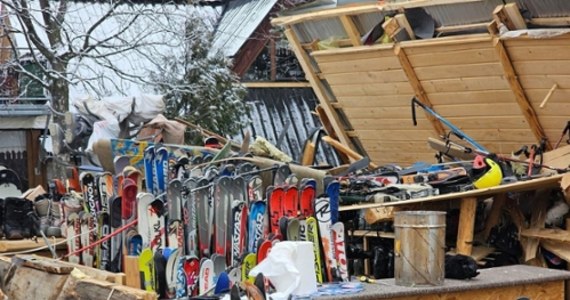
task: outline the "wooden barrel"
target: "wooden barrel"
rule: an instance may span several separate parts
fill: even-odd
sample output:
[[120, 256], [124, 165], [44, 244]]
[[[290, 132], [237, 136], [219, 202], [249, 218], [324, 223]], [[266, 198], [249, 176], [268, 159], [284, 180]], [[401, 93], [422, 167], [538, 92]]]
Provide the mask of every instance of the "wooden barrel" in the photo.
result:
[[428, 285], [442, 285], [444, 281], [445, 259], [445, 218], [446, 212], [434, 211], [402, 211], [395, 213], [394, 219], [395, 237], [394, 245], [395, 263], [394, 268], [395, 284], [405, 286]]

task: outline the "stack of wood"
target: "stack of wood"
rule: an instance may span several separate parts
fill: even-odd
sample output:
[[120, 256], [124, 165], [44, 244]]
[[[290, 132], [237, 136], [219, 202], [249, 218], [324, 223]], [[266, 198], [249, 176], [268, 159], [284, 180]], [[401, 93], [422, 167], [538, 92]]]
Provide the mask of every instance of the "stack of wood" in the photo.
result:
[[0, 300], [5, 298], [12, 299], [100, 299], [133, 300], [153, 300], [157, 298], [156, 294], [138, 289], [125, 286], [125, 274], [109, 272], [70, 263], [34, 255], [20, 255], [10, 258], [0, 256], [0, 275], [2, 279], [2, 290], [0, 294]]

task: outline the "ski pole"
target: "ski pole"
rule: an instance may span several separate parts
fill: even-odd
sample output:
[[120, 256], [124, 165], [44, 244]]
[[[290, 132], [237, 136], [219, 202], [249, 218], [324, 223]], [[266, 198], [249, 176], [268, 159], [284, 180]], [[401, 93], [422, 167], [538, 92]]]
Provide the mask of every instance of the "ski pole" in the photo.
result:
[[412, 112], [413, 122], [414, 126], [417, 126], [416, 114], [415, 109], [415, 104], [421, 107], [427, 112], [443, 123], [449, 128], [450, 128], [453, 133], [461, 139], [467, 141], [472, 145], [479, 150], [489, 152], [485, 147], [478, 143], [467, 135], [457, 127], [430, 108], [422, 103], [414, 96], [411, 101]]
[[562, 133], [559, 139], [556, 144], [555, 143], [554, 149], [557, 149], [562, 141], [562, 140], [566, 134], [567, 133], [569, 133], [569, 142], [570, 140], [570, 121], [568, 121], [566, 127], [564, 128]]

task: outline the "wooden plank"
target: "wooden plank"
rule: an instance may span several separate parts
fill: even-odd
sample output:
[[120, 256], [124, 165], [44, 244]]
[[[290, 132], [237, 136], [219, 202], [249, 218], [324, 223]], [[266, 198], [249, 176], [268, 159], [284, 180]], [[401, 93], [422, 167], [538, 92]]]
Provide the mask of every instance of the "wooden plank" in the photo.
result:
[[322, 50], [315, 51], [310, 54], [316, 61], [321, 62], [335, 62], [347, 60], [358, 59], [366, 59], [382, 57], [392, 57], [394, 56], [393, 52], [394, 44], [376, 44], [371, 46], [357, 47], [341, 48]]
[[411, 63], [414, 67], [439, 66], [446, 65], [471, 64], [498, 62], [498, 58], [494, 50], [489, 43], [486, 48], [480, 48], [460, 50], [449, 52], [421, 53], [423, 54], [408, 55], [408, 57]]
[[459, 224], [458, 229], [456, 249], [456, 253], [470, 256], [472, 251], [474, 231], [475, 217], [476, 210], [477, 204], [477, 198], [473, 197], [461, 198]]
[[394, 217], [394, 208], [390, 207], [376, 207], [378, 208], [374, 208], [366, 209], [364, 212], [364, 218], [367, 223], [371, 225], [382, 221], [392, 221]]
[[284, 32], [301, 66], [317, 97], [322, 108], [334, 131], [334, 133], [342, 144], [352, 147], [352, 142], [349, 140], [344, 131], [345, 129], [340, 120], [338, 115], [330, 105], [331, 100], [327, 94], [324, 86], [316, 75], [311, 64], [310, 58], [304, 49], [301, 48], [300, 43], [296, 35], [293, 33], [291, 28], [289, 26]]
[[[350, 104], [355, 106], [364, 107], [370, 107], [370, 102], [374, 103], [378, 106], [389, 107], [405, 107], [406, 105], [410, 105], [411, 97], [410, 95], [374, 95], [372, 96], [338, 96], [337, 99], [338, 102], [344, 104]], [[351, 121], [352, 124], [352, 118]]]
[[509, 47], [531, 47], [535, 46], [552, 47], [567, 47], [570, 43], [570, 35], [568, 34], [547, 38], [532, 38], [523, 36], [516, 38], [502, 40], [506, 43], [508, 43]]
[[[484, 189], [474, 190], [464, 192], [447, 194], [429, 197], [418, 199], [414, 199], [398, 202], [383, 203], [367, 204], [350, 206], [351, 210], [358, 209], [363, 209], [372, 207], [391, 206], [397, 206], [414, 204], [438, 201], [453, 200], [470, 197], [484, 197], [497, 194], [509, 192], [519, 192], [533, 190], [540, 188], [558, 187], [562, 174], [552, 176], [525, 181], [517, 182]], [[570, 232], [568, 232], [569, 238], [570, 241]]]
[[[520, 116], [521, 114], [516, 103], [493, 103], [492, 99], [487, 99], [486, 103], [481, 101], [483, 103], [463, 104], [458, 104], [438, 105], [435, 109], [436, 112], [445, 117], [462, 117], [479, 116], [483, 117], [490, 116]], [[498, 128], [501, 126], [495, 126]]]
[[431, 100], [434, 105], [443, 104], [458, 104], [463, 103], [467, 104], [472, 103], [480, 103], [489, 99], [493, 99], [497, 102], [508, 102], [515, 101], [514, 95], [510, 89], [508, 90], [499, 90], [477, 91], [471, 91], [439, 92], [430, 92], [429, 95]]
[[464, 24], [458, 25], [451, 25], [436, 27], [435, 30], [438, 33], [446, 33], [444, 34], [458, 32], [473, 31], [483, 29], [487, 27], [489, 23], [487, 22], [483, 22], [481, 23]]
[[480, 64], [467, 64], [443, 66], [417, 67], [415, 70], [418, 77], [421, 81], [430, 80], [436, 80], [456, 78], [473, 77], [498, 76], [502, 74], [501, 64], [497, 63], [482, 63]]
[[526, 237], [533, 237], [535, 238], [555, 241], [557, 242], [570, 243], [570, 232], [562, 229], [556, 229], [534, 228], [530, 228], [521, 231], [520, 235]]
[[[517, 74], [511, 62], [507, 51], [504, 46], [503, 42], [495, 37], [494, 42], [495, 48], [500, 59], [504, 74], [511, 87], [512, 90], [515, 95], [518, 104], [525, 118], [529, 124], [529, 126], [534, 136], [537, 140], [546, 139], [547, 137], [532, 106], [529, 101], [517, 77]], [[545, 145], [547, 150], [552, 148], [552, 144], [547, 140]]]
[[73, 269], [73, 267], [60, 264], [54, 261], [42, 260], [35, 259], [33, 256], [18, 256], [18, 259], [22, 261], [22, 265], [42, 271], [49, 273], [56, 274], [70, 274]]
[[[562, 60], [570, 60], [570, 51], [565, 51], [561, 51], [560, 46], [543, 46], [539, 44], [530, 46], [510, 46], [510, 40], [505, 40], [505, 44], [508, 50], [510, 56], [513, 62], [523, 61], [527, 61]], [[568, 45], [565, 47], [570, 48], [570, 41], [568, 41]], [[566, 50], [570, 50], [570, 49], [565, 49]]]
[[[44, 239], [30, 240], [32, 239], [25, 239], [23, 240], [0, 240], [0, 253], [13, 252], [41, 248], [46, 246]], [[63, 238], [48, 238], [51, 245], [56, 245], [56, 249], [65, 249], [66, 245], [65, 243], [61, 243], [66, 240]]]
[[548, 113], [549, 106], [554, 106], [558, 105], [556, 108], [562, 114], [568, 115], [568, 108], [564, 108], [559, 105], [565, 105], [568, 103], [568, 96], [570, 96], [570, 89], [557, 89], [555, 93], [551, 97], [548, 103], [544, 108], [540, 109], [539, 106], [542, 101], [549, 90], [549, 87], [544, 89], [526, 89], [525, 91], [529, 99], [535, 108], [537, 113], [543, 114]]
[[422, 161], [433, 162], [435, 163], [434, 153], [424, 152], [419, 153], [417, 152], [409, 152], [405, 153], [401, 152], [397, 152], [387, 153], [383, 151], [380, 152], [368, 151], [367, 152], [371, 160], [376, 162], [380, 164], [398, 164], [404, 167], [410, 166], [415, 162]]
[[260, 81], [256, 82], [243, 82], [241, 83], [244, 87], [249, 88], [304, 88], [311, 87], [311, 84], [308, 82], [263, 82]]
[[568, 17], [548, 17], [546, 18], [532, 18], [529, 23], [533, 25], [539, 26], [543, 27], [543, 26], [547, 27], [554, 26], [566, 26], [570, 25], [570, 18]]
[[[423, 104], [428, 107], [432, 108], [433, 106], [418, 77], [414, 69], [408, 59], [405, 50], [398, 46], [394, 50], [394, 51], [414, 91], [416, 98]], [[427, 119], [431, 122], [434, 129], [437, 134], [441, 135], [445, 134], [445, 130], [442, 125], [440, 121], [436, 119], [433, 115], [428, 114], [425, 112]]]
[[497, 90], [510, 91], [507, 81], [501, 76], [488, 76], [484, 77], [453, 78], [437, 80], [425, 80], [421, 82], [426, 92], [432, 94], [430, 93], [449, 92], [476, 91], [486, 91]]
[[[339, 151], [343, 153], [349, 157], [355, 160], [359, 160], [363, 158], [364, 157], [360, 154], [342, 144], [336, 140], [333, 139], [329, 136], [324, 136], [323, 135], [322, 140]], [[372, 168], [377, 168], [377, 165], [371, 162], [370, 161], [369, 166]]]
[[395, 57], [379, 57], [381, 58], [376, 58], [353, 60], [334, 62], [326, 62], [319, 63], [318, 67], [325, 76], [329, 74], [347, 73], [354, 72], [379, 71], [397, 70], [401, 69], [400, 65]]
[[378, 71], [354, 72], [331, 74], [323, 74], [328, 83], [332, 85], [339, 84], [355, 84], [386, 83], [403, 82], [407, 82], [407, 78], [403, 70], [399, 69], [400, 70]]
[[340, 85], [331, 85], [331, 88], [335, 94], [335, 96], [343, 97], [350, 96], [372, 96], [395, 95], [404, 95], [411, 99], [414, 92], [412, 88], [408, 82], [398, 82], [394, 83], [389, 83], [381, 84], [383, 83], [373, 84], [362, 84]]
[[[357, 130], [358, 137], [361, 141], [368, 140], [393, 141], [403, 141], [407, 140], [414, 141], [426, 141], [428, 137], [435, 137], [439, 136], [430, 130], [415, 129], [392, 130], [385, 129], [367, 130]], [[530, 135], [530, 131], [526, 129], [520, 130], [513, 129], [509, 130], [486, 129], [482, 130], [473, 129], [466, 132], [469, 136], [479, 142], [510, 142], [533, 143], [537, 143]]]
[[394, 233], [392, 232], [375, 231], [365, 230], [356, 230], [352, 232], [351, 231], [351, 235], [359, 237], [372, 237], [383, 238], [394, 239]]
[[400, 43], [400, 46], [405, 49], [407, 54], [410, 55], [431, 53], [446, 52], [451, 53], [462, 50], [485, 49], [489, 47], [489, 44], [492, 40], [491, 36], [486, 33], [481, 34], [473, 34], [456, 36], [425, 40], [406, 41]]
[[348, 7], [339, 7], [331, 9], [321, 10], [316, 11], [298, 15], [288, 16], [281, 17], [272, 19], [271, 22], [274, 25], [278, 25], [280, 26], [293, 24], [307, 21], [331, 18], [347, 14], [348, 15], [354, 15], [368, 13], [373, 12], [377, 12], [378, 8], [376, 4], [362, 4], [352, 5]]
[[568, 75], [568, 68], [570, 68], [570, 60], [558, 60], [554, 61], [550, 60], [546, 60], [544, 61], [519, 61], [514, 64], [514, 68], [517, 74], [526, 75]]
[[570, 262], [570, 249], [568, 248], [568, 244], [564, 243], [560, 243], [556, 241], [548, 240], [541, 240], [540, 245], [549, 251], [568, 262]]
[[449, 291], [438, 293], [427, 293], [420, 296], [416, 295], [410, 296], [390, 297], [394, 300], [415, 300], [419, 299], [426, 300], [445, 300], [468, 299], [488, 300], [499, 299], [520, 299], [522, 294], [526, 299], [536, 299], [547, 300], [564, 299], [564, 280], [557, 280], [559, 281], [554, 281], [542, 283], [513, 285], [505, 287], [496, 287], [464, 290], [455, 292], [453, 291]]
[[[383, 129], [397, 129], [410, 128], [414, 127], [410, 118], [397, 119], [371, 118], [359, 118], [355, 116], [351, 118], [351, 123], [355, 130], [375, 130], [380, 128]], [[414, 128], [431, 129], [431, 123], [424, 119], [418, 119], [418, 126]]]
[[3, 290], [9, 297], [9, 299], [59, 299], [60, 293], [68, 279], [69, 275], [65, 274], [62, 275], [45, 272], [34, 268], [25, 267], [15, 267], [11, 277], [7, 277], [6, 281], [3, 285]]
[[125, 285], [131, 287], [139, 289], [141, 289], [141, 283], [139, 269], [139, 261], [137, 256], [126, 256], [124, 260], [125, 262], [124, 271], [125, 269], [126, 280]]
[[374, 140], [362, 140], [361, 142], [363, 146], [367, 149], [367, 152], [372, 152], [376, 153], [383, 152], [387, 153], [396, 152], [405, 152], [409, 153], [423, 150], [427, 151], [431, 150], [425, 141], [396, 141]]
[[519, 11], [518, 7], [516, 3], [509, 3], [504, 5], [500, 5], [493, 11], [494, 19], [498, 22], [502, 23], [510, 30], [519, 30], [527, 28], [526, 23], [523, 18]]
[[353, 46], [358, 46], [362, 45], [360, 37], [362, 36], [356, 27], [351, 17], [347, 15], [343, 15], [339, 17], [344, 28], [347, 34], [347, 35], [351, 41]]
[[120, 300], [146, 300], [157, 299], [156, 293], [133, 288], [126, 286], [115, 285], [105, 282], [87, 278], [80, 280], [76, 283], [76, 291], [79, 299], [97, 299]]
[[527, 92], [530, 89], [547, 89], [551, 88], [555, 84], [557, 84], [559, 89], [564, 90], [570, 90], [570, 74], [562, 75], [558, 75], [542, 74], [540, 75], [519, 75], [519, 80]]

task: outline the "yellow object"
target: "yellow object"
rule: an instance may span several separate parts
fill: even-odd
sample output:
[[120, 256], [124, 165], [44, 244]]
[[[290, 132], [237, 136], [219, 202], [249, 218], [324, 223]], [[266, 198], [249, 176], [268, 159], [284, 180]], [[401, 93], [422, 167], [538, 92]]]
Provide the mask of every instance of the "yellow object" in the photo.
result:
[[489, 158], [485, 158], [484, 160], [488, 168], [488, 169], [482, 176], [475, 180], [474, 180], [473, 184], [476, 189], [480, 189], [487, 188], [500, 185], [503, 177], [502, 172], [500, 166], [496, 162]]

